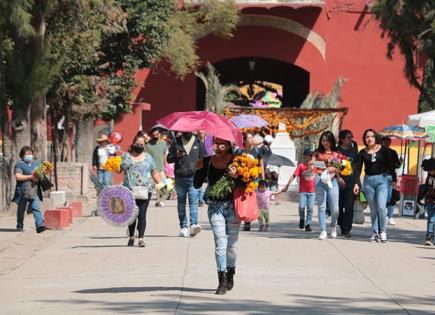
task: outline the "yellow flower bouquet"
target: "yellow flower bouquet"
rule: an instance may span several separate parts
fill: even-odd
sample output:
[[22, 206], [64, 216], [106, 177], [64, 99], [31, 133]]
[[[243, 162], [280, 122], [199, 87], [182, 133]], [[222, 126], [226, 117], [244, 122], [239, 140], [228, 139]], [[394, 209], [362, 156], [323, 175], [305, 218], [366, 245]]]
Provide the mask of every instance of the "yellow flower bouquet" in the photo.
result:
[[208, 194], [210, 197], [218, 199], [233, 193], [233, 187], [239, 187], [244, 189], [244, 192], [249, 193], [254, 192], [258, 186], [257, 180], [260, 174], [259, 162], [250, 155], [246, 154], [243, 154], [239, 156], [235, 156], [229, 166], [229, 170], [230, 170], [238, 175], [236, 179], [227, 174], [219, 179], [213, 186], [209, 191]]
[[107, 171], [112, 172], [116, 171], [119, 172], [120, 170], [121, 160], [121, 156], [109, 156], [107, 160], [102, 166], [103, 169]]
[[52, 163], [47, 160], [46, 160], [37, 167], [32, 173], [40, 178], [44, 178], [43, 177], [48, 174], [53, 170], [53, 166]]

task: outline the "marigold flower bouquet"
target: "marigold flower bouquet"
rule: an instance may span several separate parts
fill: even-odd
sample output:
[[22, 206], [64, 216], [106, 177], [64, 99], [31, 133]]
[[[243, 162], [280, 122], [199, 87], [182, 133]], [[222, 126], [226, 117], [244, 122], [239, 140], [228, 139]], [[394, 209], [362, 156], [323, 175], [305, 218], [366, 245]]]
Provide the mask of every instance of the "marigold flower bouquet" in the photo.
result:
[[243, 188], [245, 193], [254, 192], [258, 186], [257, 180], [260, 174], [259, 163], [257, 159], [255, 159], [250, 155], [244, 153], [239, 156], [235, 156], [229, 166], [229, 170], [233, 173], [238, 175], [234, 178], [227, 174], [217, 181], [209, 191], [209, 196], [215, 198], [221, 198], [233, 193], [233, 187], [238, 187]]
[[120, 170], [121, 160], [121, 156], [117, 155], [118, 156], [110, 156], [108, 157], [106, 162], [102, 165], [102, 168], [107, 171], [112, 172], [116, 171], [119, 172]]
[[53, 185], [47, 177], [46, 175], [51, 174], [49, 173], [53, 170], [53, 166], [52, 163], [46, 160], [37, 167], [33, 172], [33, 176], [40, 178], [38, 183], [41, 187], [43, 191], [50, 189]]

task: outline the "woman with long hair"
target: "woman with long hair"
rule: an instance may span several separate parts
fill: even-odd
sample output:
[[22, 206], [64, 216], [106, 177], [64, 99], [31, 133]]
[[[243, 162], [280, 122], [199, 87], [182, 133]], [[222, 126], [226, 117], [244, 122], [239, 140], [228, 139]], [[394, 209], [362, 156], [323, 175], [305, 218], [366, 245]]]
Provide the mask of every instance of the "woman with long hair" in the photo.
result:
[[213, 146], [215, 153], [211, 156], [198, 161], [195, 166], [194, 187], [200, 188], [207, 177], [208, 185], [205, 195], [205, 200], [208, 205], [208, 217], [214, 235], [215, 251], [215, 256], [217, 267], [219, 285], [215, 294], [224, 294], [233, 288], [238, 248], [238, 240], [240, 220], [236, 217], [232, 192], [218, 198], [214, 197], [208, 196], [208, 191], [227, 173], [233, 177], [237, 177], [236, 170], [228, 169], [231, 163], [233, 158], [231, 143], [226, 140], [215, 138]]
[[[355, 196], [353, 190], [354, 186], [357, 181], [355, 174], [357, 173], [352, 171], [352, 174], [347, 176], [340, 176], [343, 180], [339, 185], [339, 207], [338, 224], [341, 230], [341, 235], [347, 237], [351, 237], [351, 233], [353, 217], [353, 211]], [[358, 155], [358, 149], [357, 145], [353, 140], [353, 133], [349, 130], [341, 130], [339, 134], [339, 141], [337, 151], [348, 159], [352, 163], [353, 167]]]
[[395, 170], [395, 166], [389, 150], [379, 144], [379, 137], [374, 129], [366, 129], [363, 135], [363, 140], [365, 148], [359, 151], [356, 163], [356, 168], [358, 183], [355, 184], [354, 189], [355, 194], [359, 193], [361, 186], [359, 179], [359, 175], [364, 164], [365, 174], [362, 188], [368, 201], [371, 215], [372, 231], [369, 241], [374, 242], [387, 242], [387, 235], [386, 231], [387, 219], [387, 205], [388, 187], [389, 183], [388, 179], [388, 175], [392, 175], [392, 186], [397, 189], [397, 176]]
[[145, 146], [147, 135], [141, 132], [139, 132], [135, 137], [128, 152], [127, 152], [122, 155], [121, 168], [124, 172], [123, 185], [130, 189], [134, 186], [144, 186], [148, 188], [148, 199], [136, 199], [135, 202], [139, 209], [139, 213], [137, 218], [129, 227], [129, 238], [127, 246], [134, 246], [135, 238], [134, 234], [137, 226], [139, 240], [137, 245], [140, 247], [145, 247], [144, 236], [146, 225], [146, 215], [152, 192], [152, 179], [157, 185], [161, 185], [159, 173], [155, 166], [155, 163], [151, 155], [145, 152]]
[[[318, 211], [319, 223], [321, 231], [318, 239], [323, 240], [327, 239], [326, 224], [326, 208], [328, 203], [331, 214], [330, 231], [330, 235], [333, 239], [337, 237], [336, 227], [338, 214], [339, 200], [339, 189], [338, 185], [339, 171], [334, 167], [329, 165], [331, 160], [340, 154], [336, 151], [336, 141], [333, 133], [329, 131], [326, 131], [321, 134], [317, 150], [315, 151], [314, 156], [315, 161], [324, 163], [325, 168], [321, 167], [317, 168], [316, 185], [316, 200], [318, 207]], [[326, 171], [329, 178], [329, 183], [324, 182], [321, 178], [321, 174]]]

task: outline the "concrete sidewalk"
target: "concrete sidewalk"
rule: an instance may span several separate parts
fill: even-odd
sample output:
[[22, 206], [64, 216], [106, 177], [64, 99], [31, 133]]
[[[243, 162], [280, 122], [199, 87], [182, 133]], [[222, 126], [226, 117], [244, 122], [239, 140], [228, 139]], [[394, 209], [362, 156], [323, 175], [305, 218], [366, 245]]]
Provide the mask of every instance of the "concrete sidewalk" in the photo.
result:
[[213, 239], [207, 220], [206, 208], [200, 208], [200, 222], [205, 229], [196, 238], [177, 238], [178, 228], [175, 202], [171, 201], [165, 208], [149, 207], [146, 237], [147, 248], [127, 248], [126, 230], [112, 227], [98, 217], [83, 218], [68, 230], [46, 232], [40, 235], [35, 233], [31, 216], [26, 218], [27, 231], [21, 234], [7, 231], [15, 226], [13, 217], [0, 217], [0, 285], [2, 292], [0, 296], [1, 314], [255, 314], [435, 314], [435, 247], [420, 246], [424, 236], [426, 221], [402, 218], [396, 219], [397, 227], [390, 228], [388, 244], [368, 243], [369, 224], [354, 227], [352, 239], [317, 240], [318, 232], [317, 217], [314, 224], [314, 232], [310, 233], [298, 230], [297, 204], [291, 203], [271, 207], [272, 232], [240, 232], [239, 257], [234, 289], [225, 296], [217, 296], [213, 294], [217, 284]]

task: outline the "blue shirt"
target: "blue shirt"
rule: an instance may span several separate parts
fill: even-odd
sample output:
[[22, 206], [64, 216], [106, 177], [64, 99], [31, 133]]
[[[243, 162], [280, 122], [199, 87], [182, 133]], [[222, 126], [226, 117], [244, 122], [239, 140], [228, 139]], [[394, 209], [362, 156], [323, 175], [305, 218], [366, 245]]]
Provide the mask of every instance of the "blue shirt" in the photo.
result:
[[145, 157], [143, 161], [134, 161], [130, 153], [123, 153], [121, 161], [121, 168], [124, 172], [123, 185], [129, 188], [132, 186], [147, 186], [151, 191], [152, 187], [152, 183], [151, 172], [156, 170], [155, 162], [151, 155], [145, 152]]
[[[43, 162], [36, 160], [34, 160], [29, 163], [28, 163], [23, 160], [21, 160], [15, 163], [15, 174], [32, 175], [34, 170]], [[16, 181], [16, 187], [15, 194], [13, 198], [13, 201], [17, 202], [20, 197], [21, 199], [22, 193], [23, 191], [26, 186], [31, 184], [31, 179], [24, 181]]]

